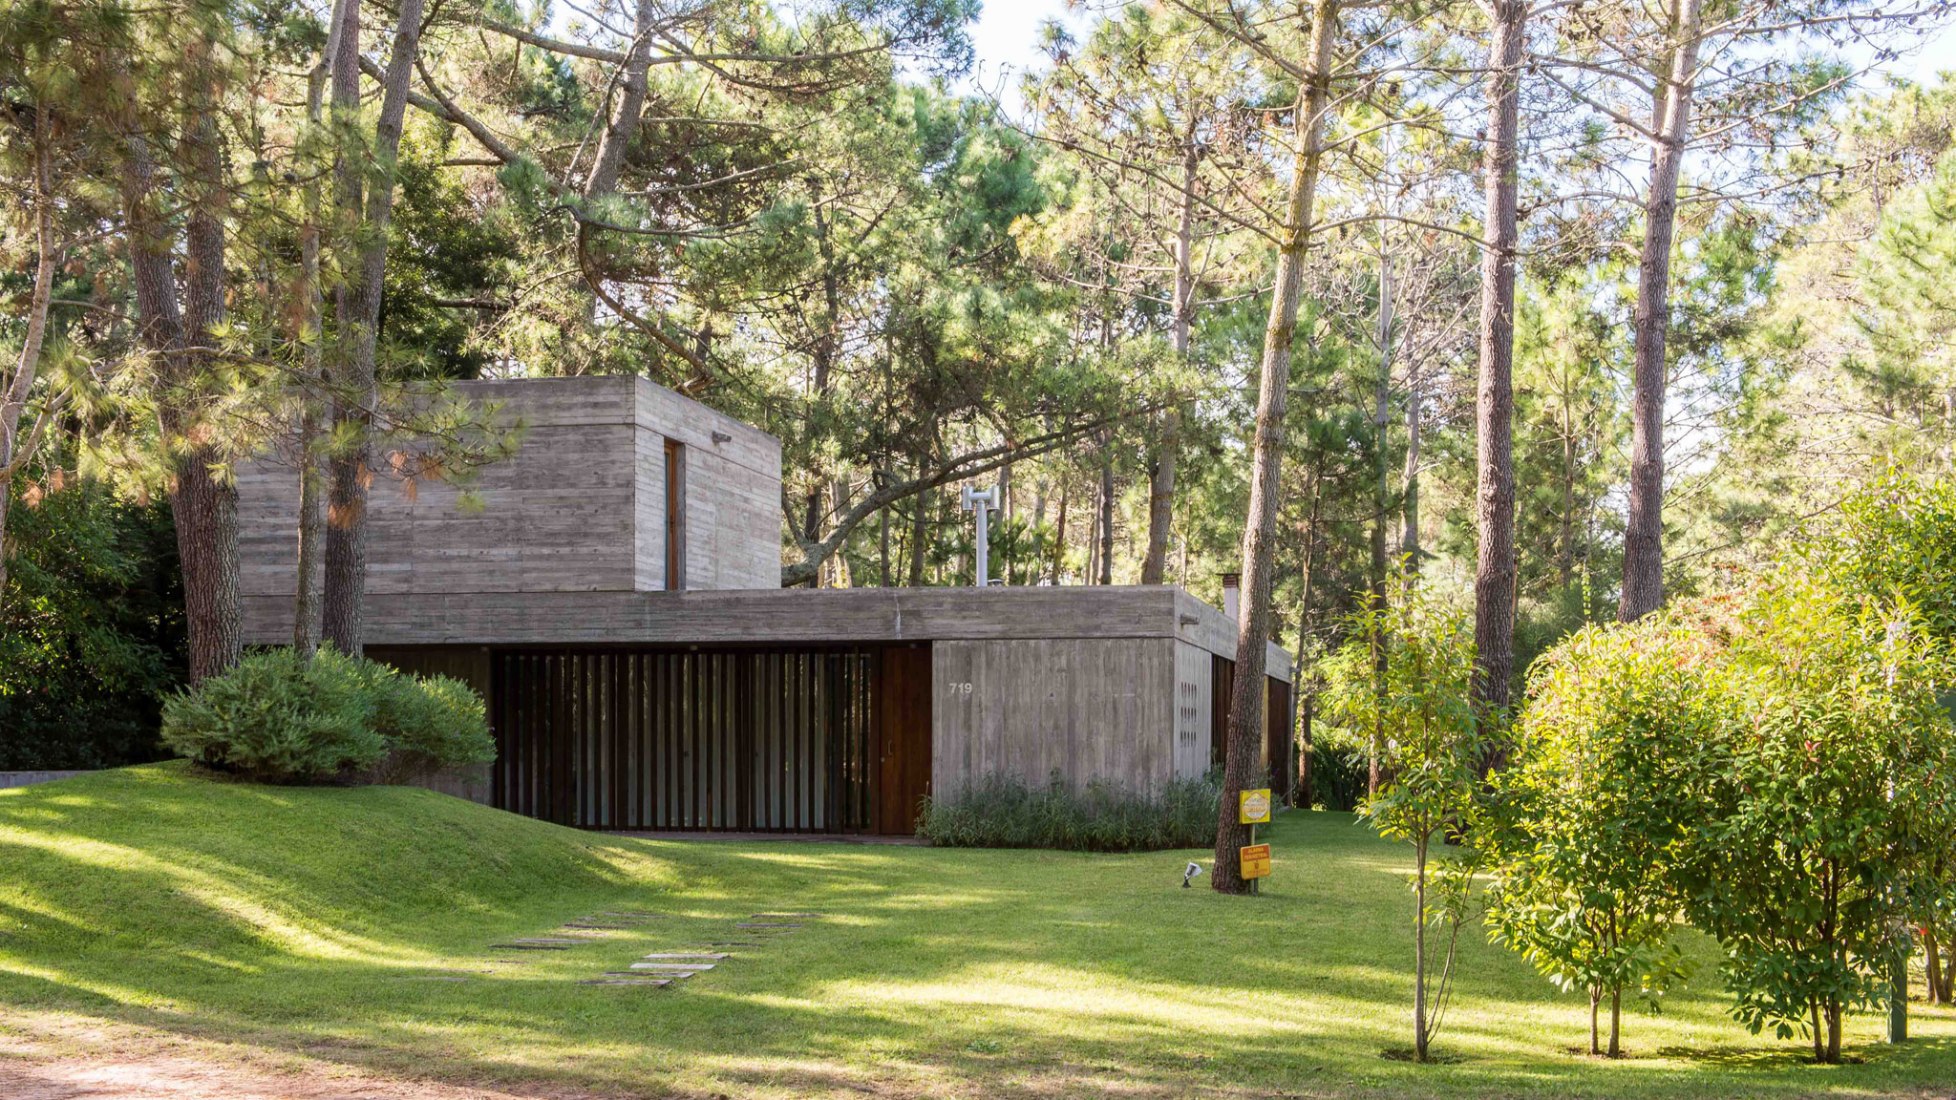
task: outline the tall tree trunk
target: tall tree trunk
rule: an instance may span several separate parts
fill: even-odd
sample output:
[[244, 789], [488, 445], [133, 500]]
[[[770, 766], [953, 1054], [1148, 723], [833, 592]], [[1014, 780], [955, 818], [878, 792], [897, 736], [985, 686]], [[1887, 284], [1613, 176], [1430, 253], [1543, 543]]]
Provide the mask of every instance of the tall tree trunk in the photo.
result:
[[639, 128], [639, 120], [646, 100], [655, 21], [658, 10], [655, 0], [636, 0], [633, 34], [622, 68], [616, 102], [603, 133], [592, 168], [586, 179], [582, 194], [587, 200], [611, 194], [615, 191], [626, 151]]
[[[383, 77], [382, 98], [371, 151], [347, 158], [341, 167], [342, 216], [361, 227], [360, 241], [349, 243], [353, 269], [347, 286], [338, 294], [334, 417], [350, 439], [331, 461], [322, 603], [322, 636], [346, 654], [361, 653], [366, 563], [366, 511], [373, 447], [371, 432], [377, 395], [376, 354], [382, 289], [395, 188], [396, 165], [410, 78], [417, 57], [424, 0], [401, 0], [391, 56]], [[359, 0], [346, 0], [332, 78], [334, 106], [346, 126], [358, 115]]]
[[1670, 68], [1654, 102], [1659, 134], [1653, 148], [1634, 324], [1634, 383], [1632, 459], [1619, 620], [1629, 622], [1655, 610], [1664, 603], [1662, 510], [1664, 490], [1664, 429], [1670, 270], [1680, 172], [1687, 148], [1700, 38], [1700, 0], [1673, 0]]
[[23, 436], [21, 422], [38, 373], [51, 304], [53, 276], [61, 256], [56, 240], [50, 162], [51, 156], [50, 112], [43, 105], [35, 108], [32, 209], [35, 227], [36, 259], [24, 337], [5, 392], [0, 394], [0, 607], [4, 607], [8, 576], [6, 535], [9, 501], [13, 481], [29, 461], [55, 411], [52, 397]]
[[[1311, 501], [1303, 537], [1296, 647], [1293, 665], [1293, 689], [1302, 682], [1310, 655], [1306, 650], [1312, 631], [1315, 588], [1315, 568], [1322, 498], [1322, 474], [1315, 464], [1311, 474]], [[1315, 802], [1312, 786], [1311, 758], [1313, 749], [1313, 726], [1316, 692], [1314, 687], [1300, 692], [1301, 698], [1297, 711], [1299, 749], [1296, 772], [1296, 791], [1293, 804], [1309, 809]]]
[[241, 654], [235, 490], [212, 471], [223, 460], [193, 412], [212, 331], [222, 318], [225, 246], [223, 230], [229, 207], [214, 111], [197, 109], [213, 92], [202, 80], [209, 57], [207, 45], [190, 64], [199, 92], [186, 112], [183, 140], [187, 218], [182, 304], [178, 299], [178, 275], [173, 261], [174, 237], [157, 190], [158, 172], [142, 129], [131, 120], [123, 135], [125, 158], [123, 203], [140, 343], [157, 357], [161, 374], [157, 387], [158, 423], [171, 463], [170, 505], [175, 524], [184, 589], [190, 679], [193, 684], [231, 668]]
[[1056, 586], [1062, 583], [1066, 545], [1066, 534], [1068, 510], [1068, 485], [1062, 480], [1057, 508], [1057, 518], [1052, 557], [1050, 583]]
[[[1148, 544], [1142, 567], [1141, 584], [1150, 585], [1163, 583], [1172, 526], [1182, 414], [1180, 408], [1170, 407], [1160, 418], [1151, 477]], [[1194, 298], [1194, 281], [1192, 251], [1195, 196], [1200, 150], [1191, 132], [1184, 144], [1175, 251], [1175, 283], [1171, 343], [1177, 362], [1186, 364], [1190, 348]]]
[[1518, 227], [1518, 108], [1528, 0], [1492, 0], [1493, 38], [1490, 47], [1486, 95], [1489, 117], [1483, 160], [1486, 245], [1483, 250], [1478, 391], [1477, 395], [1478, 543], [1475, 583], [1475, 632], [1477, 667], [1472, 689], [1475, 702], [1489, 711], [1508, 707], [1513, 667], [1513, 637], [1516, 596], [1515, 503], [1512, 387]]
[[[910, 541], [910, 553], [906, 583], [908, 587], [922, 587], [924, 582], [924, 570], [926, 558], [926, 546], [929, 534], [927, 509], [929, 501], [934, 499], [934, 494], [919, 494], [913, 498], [912, 525]], [[919, 463], [919, 471], [923, 470], [923, 463]]]
[[[321, 436], [319, 400], [324, 383], [322, 368], [324, 300], [320, 277], [321, 227], [320, 188], [316, 178], [310, 176], [302, 198], [304, 221], [300, 229], [301, 269], [296, 308], [301, 330], [297, 337], [304, 341], [302, 374], [298, 386], [300, 406], [296, 444], [299, 486], [293, 640], [294, 649], [308, 659], [318, 650], [321, 627], [320, 595], [324, 522], [322, 483], [318, 451]], [[339, 39], [347, 0], [336, 0], [331, 14], [328, 41], [308, 80], [308, 126], [320, 125], [327, 84], [339, 55]]]
[[1101, 467], [1096, 526], [1097, 543], [1095, 583], [1104, 586], [1112, 585], [1112, 568], [1111, 559], [1114, 541], [1113, 532], [1115, 493], [1111, 440], [1103, 443], [1104, 456]]
[[879, 528], [878, 535], [879, 565], [878, 582], [880, 587], [891, 588], [893, 579], [892, 564], [891, 515], [891, 508], [887, 506], [879, 510]]
[[1247, 893], [1248, 883], [1240, 876], [1240, 847], [1248, 840], [1247, 828], [1237, 823], [1238, 792], [1253, 785], [1257, 777], [1265, 691], [1266, 649], [1270, 633], [1272, 576], [1291, 357], [1300, 302], [1304, 268], [1314, 228], [1314, 205], [1321, 164], [1339, 0], [1312, 0], [1311, 37], [1293, 123], [1295, 147], [1272, 301], [1262, 354], [1249, 508], [1242, 550], [1243, 565], [1234, 678], [1225, 741], [1225, 770], [1211, 883], [1216, 891], [1233, 894]]
[[[1390, 386], [1394, 355], [1393, 289], [1389, 259], [1382, 247], [1378, 271], [1377, 342], [1380, 358], [1372, 421], [1374, 433], [1373, 519], [1370, 534], [1370, 562], [1367, 597], [1368, 606], [1374, 614], [1383, 614], [1388, 600], [1389, 559], [1387, 525], [1391, 511], [1387, 433], [1390, 417]], [[1368, 798], [1376, 797], [1383, 782], [1383, 754], [1386, 741], [1385, 721], [1390, 655], [1382, 629], [1371, 631], [1374, 689], [1377, 703], [1368, 745]]]
[[1559, 588], [1566, 593], [1573, 588], [1575, 573], [1575, 495], [1577, 446], [1572, 417], [1565, 398], [1562, 424], [1561, 513], [1559, 520], [1557, 566]]
[[1400, 549], [1408, 576], [1417, 577], [1420, 571], [1419, 496], [1419, 468], [1421, 459], [1422, 409], [1421, 379], [1417, 370], [1409, 371], [1406, 420], [1407, 428], [1407, 449], [1402, 477], [1402, 535]]

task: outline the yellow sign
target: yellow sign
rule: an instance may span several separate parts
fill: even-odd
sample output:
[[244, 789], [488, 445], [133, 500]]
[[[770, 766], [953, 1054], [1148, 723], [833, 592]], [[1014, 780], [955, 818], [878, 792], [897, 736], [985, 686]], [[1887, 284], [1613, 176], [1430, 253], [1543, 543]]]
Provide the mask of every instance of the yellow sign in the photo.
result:
[[1271, 872], [1271, 846], [1267, 843], [1240, 847], [1239, 852], [1240, 876], [1245, 879], [1255, 879], [1269, 876]]
[[1239, 791], [1239, 824], [1259, 824], [1271, 822], [1271, 793], [1270, 789], [1257, 789]]

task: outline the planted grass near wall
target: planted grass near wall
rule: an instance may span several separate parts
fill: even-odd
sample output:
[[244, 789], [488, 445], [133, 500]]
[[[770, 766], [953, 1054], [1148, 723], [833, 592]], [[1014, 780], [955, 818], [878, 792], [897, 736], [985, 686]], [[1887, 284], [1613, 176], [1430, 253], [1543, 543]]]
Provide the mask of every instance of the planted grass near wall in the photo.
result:
[[1055, 849], [1098, 852], [1135, 852], [1200, 847], [1214, 843], [1220, 777], [1173, 781], [1158, 791], [1136, 791], [1100, 780], [1073, 791], [1056, 775], [1045, 787], [1032, 787], [1016, 777], [993, 775], [943, 798], [927, 800], [919, 825], [919, 836], [940, 847]]

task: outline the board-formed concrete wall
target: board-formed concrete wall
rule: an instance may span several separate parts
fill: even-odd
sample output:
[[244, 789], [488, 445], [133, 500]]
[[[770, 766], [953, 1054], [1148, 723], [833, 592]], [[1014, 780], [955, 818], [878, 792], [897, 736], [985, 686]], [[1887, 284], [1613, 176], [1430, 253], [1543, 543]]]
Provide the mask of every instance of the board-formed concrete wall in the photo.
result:
[[933, 644], [933, 791], [946, 795], [993, 774], [1015, 777], [1035, 786], [1044, 785], [1056, 771], [1070, 786], [1103, 779], [1133, 790], [1158, 789], [1177, 774], [1175, 731], [1176, 678], [1173, 640], [1166, 638], [1028, 639], [984, 641], [938, 641]]
[[1173, 774], [1176, 779], [1196, 778], [1205, 774], [1211, 765], [1212, 745], [1213, 669], [1214, 655], [1193, 643], [1177, 640], [1174, 644], [1176, 711], [1174, 724]]
[[[645, 380], [625, 376], [458, 382], [452, 395], [502, 406], [502, 422], [521, 426], [521, 440], [512, 458], [483, 467], [466, 487], [483, 504], [479, 510], [460, 506], [464, 487], [423, 478], [411, 487], [384, 469], [376, 472], [369, 499], [368, 592], [373, 595], [665, 590], [666, 439], [681, 443], [686, 544], [682, 556], [685, 587], [697, 589], [778, 588], [780, 564], [780, 447], [774, 437]], [[269, 455], [242, 465], [238, 473], [241, 581], [248, 617], [268, 611], [266, 597], [289, 597], [295, 584], [297, 476], [291, 465]]]

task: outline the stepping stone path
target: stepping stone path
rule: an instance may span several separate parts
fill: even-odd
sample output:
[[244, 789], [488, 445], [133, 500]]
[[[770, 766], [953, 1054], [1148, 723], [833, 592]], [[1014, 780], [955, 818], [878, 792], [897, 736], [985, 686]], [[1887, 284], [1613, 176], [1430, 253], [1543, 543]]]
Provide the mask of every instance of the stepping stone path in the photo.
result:
[[[605, 971], [600, 977], [581, 980], [579, 984], [611, 986], [648, 986], [661, 987], [714, 969], [733, 957], [728, 951], [659, 951], [646, 954], [623, 971]], [[803, 922], [820, 919], [817, 913], [756, 913], [748, 921], [736, 922], [735, 926], [751, 935], [772, 936], [791, 934], [805, 926]], [[708, 946], [756, 948], [763, 944], [756, 940], [723, 940], [710, 942]]]

